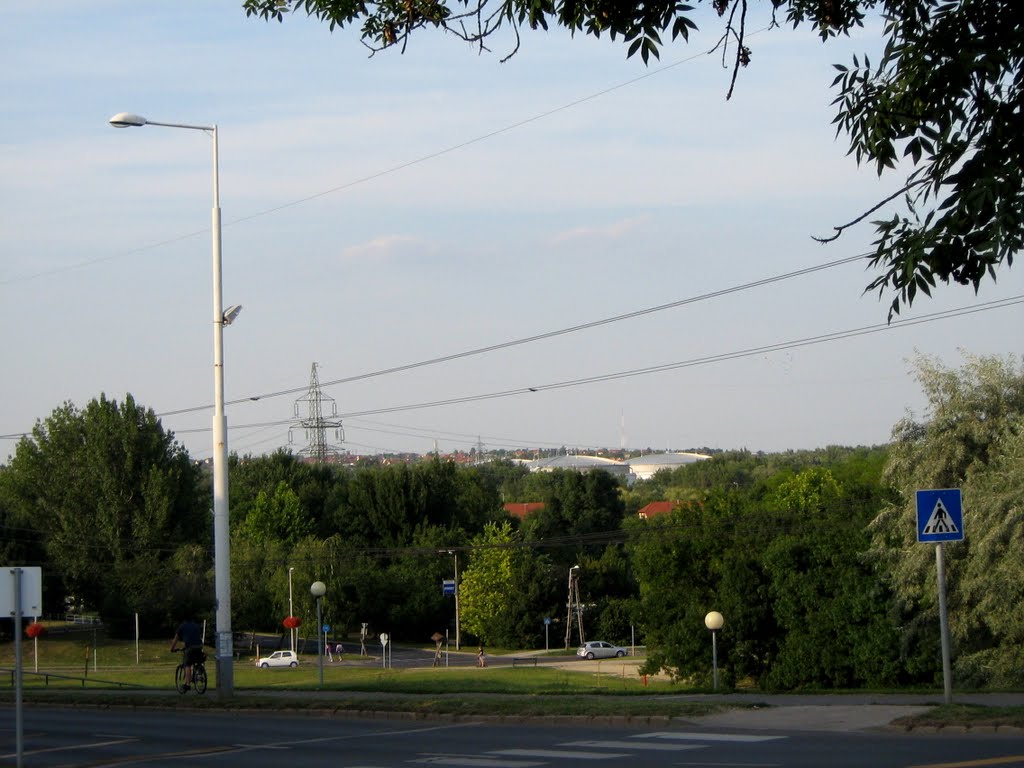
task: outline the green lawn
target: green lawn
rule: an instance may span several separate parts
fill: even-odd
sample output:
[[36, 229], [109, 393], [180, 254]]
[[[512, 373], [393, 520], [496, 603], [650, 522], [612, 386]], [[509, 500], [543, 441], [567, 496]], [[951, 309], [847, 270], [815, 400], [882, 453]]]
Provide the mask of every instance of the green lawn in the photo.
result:
[[[76, 704], [212, 708], [241, 707], [256, 709], [312, 709], [332, 711], [385, 711], [452, 716], [625, 716], [635, 718], [668, 717], [695, 717], [735, 706], [764, 706], [753, 692], [748, 703], [680, 701], [666, 694], [702, 692], [662, 679], [648, 679], [646, 686], [633, 667], [613, 661], [601, 664], [601, 674], [562, 670], [548, 666], [511, 668], [507, 666], [385, 669], [364, 666], [352, 658], [324, 665], [324, 685], [321, 691], [316, 656], [302, 656], [299, 668], [257, 669], [251, 660], [234, 664], [235, 698], [227, 703], [217, 700], [215, 663], [209, 662], [210, 692], [205, 697], [173, 693], [173, 673], [179, 657], [169, 652], [169, 640], [135, 642], [111, 639], [91, 630], [45, 636], [37, 644], [30, 640], [22, 642], [25, 702], [64, 703], [72, 696]], [[906, 727], [964, 725], [1013, 725], [1024, 728], [1024, 707], [989, 707], [954, 705], [935, 707], [929, 713], [900, 721]], [[13, 700], [13, 675], [0, 674], [0, 703]], [[14, 667], [14, 646], [11, 642], [0, 644], [0, 669]]]

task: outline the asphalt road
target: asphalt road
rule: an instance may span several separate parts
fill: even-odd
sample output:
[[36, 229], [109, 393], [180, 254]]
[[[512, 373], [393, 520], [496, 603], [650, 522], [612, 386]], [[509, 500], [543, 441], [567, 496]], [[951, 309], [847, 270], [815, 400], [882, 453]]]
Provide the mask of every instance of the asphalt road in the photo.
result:
[[[216, 713], [44, 708], [25, 710], [24, 765], [28, 768], [88, 768], [183, 765], [192, 768], [278, 768], [283, 765], [310, 768], [375, 768], [422, 765], [489, 768], [530, 768], [534, 766], [599, 766], [603, 768], [649, 767], [790, 768], [922, 768], [1024, 766], [1024, 736], [992, 734], [911, 734], [879, 729], [851, 731], [733, 728], [697, 721], [664, 727], [616, 727], [588, 725], [497, 724], [481, 720], [458, 722], [415, 720], [360, 720], [308, 714]], [[14, 765], [14, 713], [8, 706], [0, 719], [0, 765]]]

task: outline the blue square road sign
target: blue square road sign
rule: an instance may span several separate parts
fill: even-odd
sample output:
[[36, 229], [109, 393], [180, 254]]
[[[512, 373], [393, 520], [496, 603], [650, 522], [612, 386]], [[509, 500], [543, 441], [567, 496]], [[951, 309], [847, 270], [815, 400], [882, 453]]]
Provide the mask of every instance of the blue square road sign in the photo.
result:
[[938, 489], [934, 490], [917, 490], [916, 495], [917, 529], [917, 542], [922, 543], [936, 543], [950, 541], [962, 541], [964, 537], [962, 502], [960, 489]]

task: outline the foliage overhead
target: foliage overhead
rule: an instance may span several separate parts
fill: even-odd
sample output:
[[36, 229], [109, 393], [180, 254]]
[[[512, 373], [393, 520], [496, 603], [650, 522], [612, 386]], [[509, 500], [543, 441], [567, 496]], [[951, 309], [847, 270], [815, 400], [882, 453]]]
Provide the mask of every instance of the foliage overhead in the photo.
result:
[[[909, 169], [898, 190], [835, 230], [830, 240], [900, 197], [905, 211], [873, 222], [878, 237], [870, 263], [880, 272], [866, 288], [893, 294], [889, 317], [942, 281], [978, 287], [985, 278], [995, 279], [997, 266], [1010, 266], [1024, 239], [1024, 96], [1021, 67], [1024, 56], [1024, 19], [1013, 0], [769, 0], [772, 26], [783, 16], [791, 26], [810, 25], [823, 40], [846, 34], [876, 12], [884, 21], [884, 52], [874, 66], [866, 56], [853, 58], [852, 66], [838, 65], [835, 125], [849, 137], [849, 151], [859, 163], [872, 163], [878, 171]], [[508, 59], [519, 50], [521, 31], [560, 27], [596, 37], [622, 38], [628, 57], [639, 53], [645, 63], [658, 58], [666, 38], [687, 40], [696, 26], [697, 6], [671, 0], [411, 0], [244, 0], [246, 15], [282, 21], [286, 13], [302, 11], [328, 24], [332, 30], [361, 24], [361, 41], [372, 53], [398, 45], [404, 51], [414, 31], [433, 27], [485, 49], [495, 33], [508, 29], [513, 37]], [[749, 26], [750, 0], [709, 0], [723, 29], [716, 45], [732, 69], [731, 97], [739, 69], [750, 65]]]

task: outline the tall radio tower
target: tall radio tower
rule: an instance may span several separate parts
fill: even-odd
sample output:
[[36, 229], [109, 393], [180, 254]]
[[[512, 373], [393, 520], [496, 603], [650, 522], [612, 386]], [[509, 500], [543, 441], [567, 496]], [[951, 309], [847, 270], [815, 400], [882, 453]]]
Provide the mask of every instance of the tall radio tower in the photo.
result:
[[[321, 391], [317, 371], [317, 362], [312, 363], [309, 389], [305, 396], [297, 399], [294, 406], [295, 417], [301, 419], [296, 425], [305, 428], [308, 443], [307, 447], [299, 451], [299, 456], [307, 456], [316, 463], [321, 464], [340, 454], [340, 449], [328, 443], [326, 437], [327, 429], [335, 429], [335, 439], [344, 443], [344, 434], [341, 420], [336, 420], [337, 412], [335, 400]], [[324, 405], [329, 403], [331, 421], [324, 417]], [[300, 413], [303, 402], [306, 406], [306, 415], [303, 419]]]

